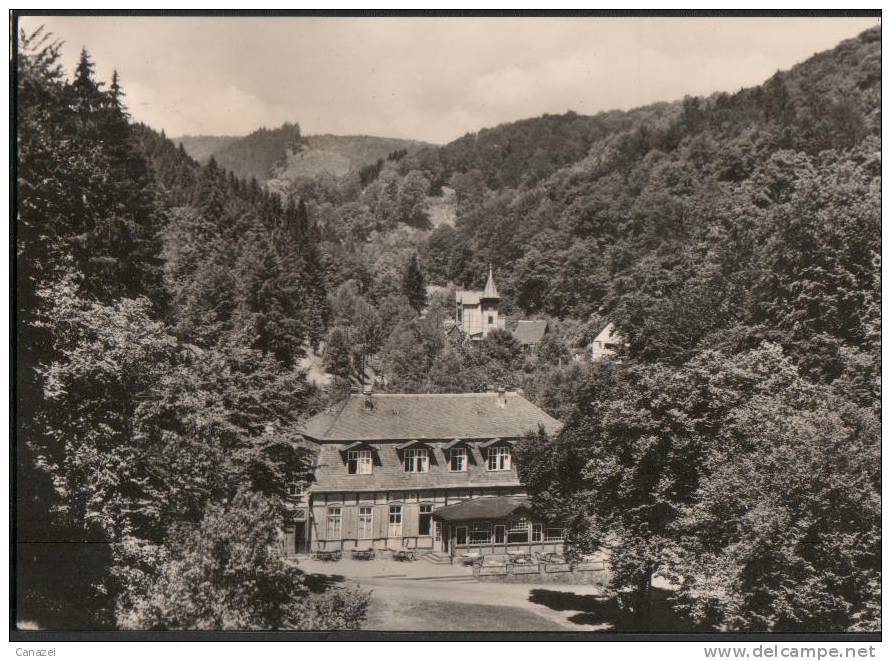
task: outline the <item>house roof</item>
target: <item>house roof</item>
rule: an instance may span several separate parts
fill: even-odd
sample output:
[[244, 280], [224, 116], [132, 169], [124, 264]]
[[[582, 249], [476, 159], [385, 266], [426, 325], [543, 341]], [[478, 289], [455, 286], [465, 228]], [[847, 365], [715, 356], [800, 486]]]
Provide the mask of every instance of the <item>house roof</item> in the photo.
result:
[[[302, 430], [303, 435], [316, 441], [431, 440], [517, 438], [534, 431], [541, 425], [550, 434], [559, 430], [561, 423], [515, 392], [503, 393], [504, 405], [499, 405], [499, 393], [482, 393], [438, 394], [395, 394], [353, 395], [307, 421]], [[366, 406], [366, 398], [370, 399], [370, 408]]]
[[442, 489], [454, 489], [462, 491], [478, 488], [521, 487], [515, 465], [508, 470], [488, 471], [486, 449], [480, 448], [477, 440], [465, 444], [465, 471], [450, 471], [450, 442], [440, 441], [431, 441], [425, 444], [428, 449], [428, 472], [404, 472], [402, 452], [397, 449], [398, 443], [394, 441], [380, 441], [372, 444], [374, 465], [371, 473], [361, 474], [348, 474], [344, 454], [339, 443], [322, 443], [318, 445], [315, 472], [315, 480], [311, 490], [317, 493], [394, 492]]
[[547, 329], [548, 325], [547, 321], [543, 320], [520, 320], [512, 334], [521, 345], [525, 345], [538, 344], [542, 339]]
[[457, 290], [455, 295], [456, 301], [466, 305], [479, 305], [483, 292], [476, 290]]
[[475, 306], [480, 304], [481, 299], [500, 299], [494, 279], [491, 266], [485, 286], [483, 290], [456, 290], [455, 295], [455, 300], [465, 305]]
[[506, 519], [520, 510], [529, 510], [529, 498], [519, 497], [497, 496], [474, 498], [434, 510], [433, 517], [448, 521], [491, 520]]
[[600, 331], [593, 341], [594, 342], [609, 343], [614, 341], [614, 337], [615, 333], [613, 324], [610, 322]]

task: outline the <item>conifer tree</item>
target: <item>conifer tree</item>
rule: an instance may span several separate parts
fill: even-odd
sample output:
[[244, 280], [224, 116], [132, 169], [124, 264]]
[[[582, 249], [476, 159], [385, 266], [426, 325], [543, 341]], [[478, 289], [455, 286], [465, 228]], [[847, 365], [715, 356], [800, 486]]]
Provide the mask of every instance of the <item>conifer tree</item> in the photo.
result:
[[402, 284], [402, 291], [415, 311], [419, 313], [424, 309], [427, 303], [427, 296], [425, 279], [419, 263], [417, 254], [415, 252], [408, 262], [403, 275]]

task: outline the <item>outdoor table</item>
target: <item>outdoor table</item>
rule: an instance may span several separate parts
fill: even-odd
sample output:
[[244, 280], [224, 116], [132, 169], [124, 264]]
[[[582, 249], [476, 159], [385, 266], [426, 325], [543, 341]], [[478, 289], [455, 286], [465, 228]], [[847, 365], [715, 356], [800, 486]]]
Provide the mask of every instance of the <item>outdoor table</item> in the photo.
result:
[[341, 551], [337, 550], [320, 550], [315, 553], [316, 559], [323, 561], [333, 561], [340, 560], [342, 556]]
[[463, 555], [462, 560], [463, 565], [473, 564], [482, 560], [482, 555], [478, 552], [471, 552]]
[[509, 561], [515, 563], [527, 562], [531, 558], [527, 553], [520, 551], [515, 551], [507, 550], [506, 554], [507, 554]]
[[372, 560], [375, 556], [374, 549], [352, 549], [352, 555], [353, 559]]

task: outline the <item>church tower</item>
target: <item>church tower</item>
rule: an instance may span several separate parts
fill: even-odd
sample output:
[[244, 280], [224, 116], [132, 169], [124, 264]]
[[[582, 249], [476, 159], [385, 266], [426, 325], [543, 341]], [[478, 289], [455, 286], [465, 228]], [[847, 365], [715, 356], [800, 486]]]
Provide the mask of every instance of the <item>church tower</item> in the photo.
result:
[[480, 299], [483, 335], [485, 337], [490, 331], [501, 327], [499, 320], [499, 313], [500, 297], [497, 290], [494, 279], [491, 264], [490, 266], [487, 281]]
[[456, 292], [456, 310], [455, 323], [471, 340], [480, 340], [492, 330], [499, 328], [504, 328], [504, 322], [499, 316], [500, 297], [495, 283], [492, 269], [490, 264], [488, 277], [484, 290], [460, 290]]

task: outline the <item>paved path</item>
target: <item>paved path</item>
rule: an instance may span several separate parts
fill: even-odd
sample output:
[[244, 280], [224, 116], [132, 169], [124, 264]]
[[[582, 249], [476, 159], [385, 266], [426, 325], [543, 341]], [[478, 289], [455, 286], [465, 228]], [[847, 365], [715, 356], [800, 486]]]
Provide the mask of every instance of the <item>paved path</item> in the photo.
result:
[[[601, 627], [573, 622], [571, 618], [579, 616], [585, 611], [572, 608], [572, 604], [589, 604], [599, 594], [596, 587], [588, 585], [542, 585], [477, 582], [470, 567], [433, 564], [422, 559], [400, 562], [387, 559], [360, 561], [347, 558], [337, 562], [321, 562], [302, 557], [298, 562], [305, 572], [343, 578], [372, 591], [372, 602], [366, 628], [374, 630], [454, 631], [469, 630], [492, 631], [504, 630], [519, 631], [564, 630], [591, 631]], [[546, 599], [529, 600], [543, 594], [547, 595]]]

